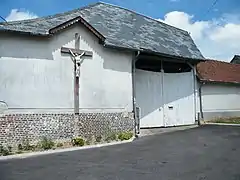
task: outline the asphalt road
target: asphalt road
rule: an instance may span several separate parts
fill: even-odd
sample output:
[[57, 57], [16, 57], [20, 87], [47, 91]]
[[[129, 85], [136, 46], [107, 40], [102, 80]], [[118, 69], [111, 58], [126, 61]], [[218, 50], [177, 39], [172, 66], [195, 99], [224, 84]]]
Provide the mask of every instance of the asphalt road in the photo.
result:
[[0, 161], [0, 180], [94, 180], [158, 180], [203, 180], [207, 179], [214, 180], [240, 180], [240, 127], [218, 126], [204, 126], [204, 127], [182, 131], [145, 137], [135, 141], [133, 143], [95, 149], [78, 151], [30, 158], [17, 160]]

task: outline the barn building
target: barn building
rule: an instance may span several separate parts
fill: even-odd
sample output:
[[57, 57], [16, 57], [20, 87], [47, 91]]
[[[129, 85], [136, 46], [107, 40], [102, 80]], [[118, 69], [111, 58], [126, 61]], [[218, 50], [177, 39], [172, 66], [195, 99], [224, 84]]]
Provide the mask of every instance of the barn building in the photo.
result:
[[85, 136], [105, 134], [111, 131], [117, 132], [122, 131], [137, 131], [138, 127], [144, 128], [177, 126], [194, 124], [198, 119], [199, 107], [196, 65], [205, 59], [195, 44], [188, 32], [163, 23], [154, 19], [121, 7], [101, 2], [67, 12], [35, 19], [4, 23], [0, 23], [0, 113], [0, 143], [12, 142], [16, 143], [27, 137], [33, 142], [43, 136], [47, 136], [53, 139], [68, 139], [76, 135]]

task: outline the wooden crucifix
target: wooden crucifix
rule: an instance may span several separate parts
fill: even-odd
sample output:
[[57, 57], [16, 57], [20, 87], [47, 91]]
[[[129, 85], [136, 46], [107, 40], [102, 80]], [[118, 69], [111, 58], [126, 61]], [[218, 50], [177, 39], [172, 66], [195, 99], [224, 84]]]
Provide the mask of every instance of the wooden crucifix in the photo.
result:
[[75, 35], [75, 48], [73, 48], [61, 47], [61, 53], [66, 53], [71, 55], [71, 58], [74, 64], [74, 112], [75, 114], [79, 114], [79, 85], [80, 71], [80, 67], [83, 61], [83, 58], [86, 57], [92, 57], [93, 55], [94, 54], [90, 51], [81, 50], [80, 47], [80, 36], [77, 32]]

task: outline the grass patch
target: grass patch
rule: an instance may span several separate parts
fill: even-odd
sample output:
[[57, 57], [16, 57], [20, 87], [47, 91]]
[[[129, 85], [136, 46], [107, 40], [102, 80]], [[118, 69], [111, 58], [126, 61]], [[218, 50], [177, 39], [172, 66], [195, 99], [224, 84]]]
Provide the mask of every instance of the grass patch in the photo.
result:
[[208, 122], [218, 123], [233, 124], [240, 124], [240, 117], [232, 117], [230, 118], [218, 118], [211, 121]]
[[42, 137], [41, 141], [35, 142], [34, 143], [34, 144], [27, 139], [22, 140], [22, 142], [13, 147], [5, 145], [0, 144], [0, 156], [6, 156], [15, 154], [19, 154], [32, 152], [43, 151], [53, 149], [51, 150], [59, 149], [75, 147], [79, 147], [87, 145], [99, 144], [104, 143], [108, 143], [116, 141], [122, 141], [131, 139], [133, 137], [133, 133], [131, 132], [112, 133], [114, 132], [110, 133], [105, 136], [101, 135], [93, 136], [86, 138], [87, 139], [80, 137], [75, 137], [70, 140], [63, 142], [55, 142], [47, 137]]

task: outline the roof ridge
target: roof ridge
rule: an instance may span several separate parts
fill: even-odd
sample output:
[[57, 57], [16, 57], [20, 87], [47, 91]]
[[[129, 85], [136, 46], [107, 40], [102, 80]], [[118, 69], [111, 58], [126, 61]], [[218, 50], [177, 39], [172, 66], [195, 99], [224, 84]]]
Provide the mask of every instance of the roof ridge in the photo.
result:
[[84, 6], [74, 9], [64, 12], [62, 12], [54, 14], [41, 17], [39, 17], [31, 19], [27, 19], [14, 21], [4, 22], [0, 22], [0, 25], [5, 25], [9, 24], [8, 25], [20, 23], [25, 22], [29, 22], [39, 20], [47, 20], [45, 19], [53, 18], [57, 16], [63, 15], [67, 13], [68, 14], [72, 13], [76, 11], [82, 10], [88, 8], [93, 7], [97, 5], [101, 4], [101, 2], [94, 2], [96, 3], [91, 3], [85, 6]]
[[218, 62], [223, 63], [232, 64], [224, 60], [220, 59], [213, 59], [207, 58], [205, 62], [206, 62], [206, 63], [210, 61], [214, 62]]
[[5, 22], [0, 22], [0, 25], [12, 25], [24, 22], [30, 22], [38, 20], [45, 20], [51, 18], [52, 18], [66, 14], [69, 14], [74, 12], [77, 11], [92, 7], [93, 7], [100, 4], [108, 5], [114, 7], [122, 9], [128, 11], [137, 15], [139, 15], [157, 22], [158, 23], [163, 24], [172, 28], [177, 29], [185, 33], [189, 33], [188, 31], [184, 30], [168, 24], [160, 21], [144, 14], [137, 12], [133, 10], [116, 5], [110, 3], [102, 2], [104, 1], [99, 1], [97, 2], [88, 4], [88, 5], [68, 11], [59, 13], [46, 16], [30, 19], [21, 20]]
[[44, 18], [42, 17], [39, 17], [31, 19], [18, 20], [14, 21], [0, 22], [0, 25], [8, 25], [20, 23], [25, 22], [29, 22], [33, 21]]
[[[7, 32], [24, 33], [28, 35], [44, 36], [52, 34], [50, 30], [56, 28], [59, 30], [65, 29], [73, 23], [77, 22], [80, 17], [86, 18], [86, 24], [93, 27], [97, 31], [106, 37], [106, 45], [118, 48], [124, 48], [134, 50], [138, 49], [141, 50], [154, 53], [158, 53], [161, 55], [168, 55], [172, 57], [188, 58], [191, 59], [201, 60], [205, 59], [189, 34], [183, 30], [170, 25], [164, 22], [137, 12], [133, 10], [99, 1], [94, 3], [83, 5], [77, 8], [47, 16], [33, 19], [9, 22], [9, 24], [0, 25], [0, 32]], [[130, 27], [125, 29], [123, 34], [122, 29], [126, 26]], [[138, 33], [130, 36], [133, 31]], [[173, 48], [166, 48], [166, 46], [170, 46]], [[145, 38], [143, 42], [141, 36]], [[184, 39], [185, 41], [178, 43]], [[145, 27], [145, 30], [140, 29]], [[80, 20], [84, 22], [84, 19]], [[135, 36], [139, 38], [133, 38]]]
[[135, 11], [127, 8], [125, 8], [121, 6], [109, 3], [103, 2], [104, 1], [100, 1], [97, 3], [108, 5], [119, 8], [125, 10], [126, 10], [137, 15], [143, 16], [144, 17], [155, 21], [161, 24], [163, 24], [169, 26], [169, 27], [177, 29], [185, 33], [189, 33], [188, 34], [190, 33], [187, 31], [176, 27], [160, 21], [156, 19], [141, 13]]
[[207, 60], [203, 62], [206, 63], [207, 63], [211, 61], [211, 62], [215, 62], [225, 64], [236, 66], [236, 65], [240, 67], [240, 64], [233, 64], [230, 62], [228, 62], [223, 60], [209, 59], [205, 59]]

